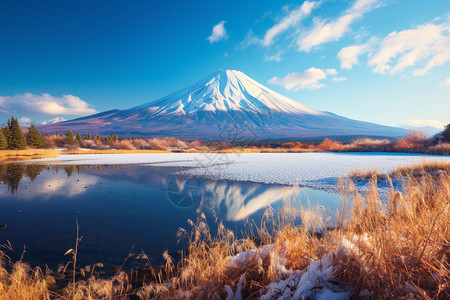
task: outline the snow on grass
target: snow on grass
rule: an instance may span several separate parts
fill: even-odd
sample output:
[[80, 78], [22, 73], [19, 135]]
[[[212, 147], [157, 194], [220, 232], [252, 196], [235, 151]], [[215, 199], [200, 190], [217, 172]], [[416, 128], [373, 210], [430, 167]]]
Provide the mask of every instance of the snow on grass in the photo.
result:
[[336, 269], [333, 263], [334, 254], [330, 251], [319, 260], [313, 261], [302, 271], [295, 271], [284, 280], [276, 280], [270, 283], [265, 289], [266, 292], [259, 298], [263, 300], [278, 299], [349, 299], [350, 293], [350, 289], [343, 289], [335, 284], [333, 274]]
[[382, 173], [388, 173], [398, 167], [425, 161], [450, 161], [450, 156], [436, 156], [413, 154], [385, 153], [229, 153], [225, 154], [215, 153], [161, 153], [155, 154], [140, 153], [136, 154], [97, 154], [61, 155], [57, 158], [51, 158], [34, 160], [34, 162], [44, 163], [49, 162], [58, 165], [107, 165], [130, 164], [140, 164], [148, 166], [171, 167], [182, 167], [176, 173], [191, 176], [196, 176], [216, 180], [245, 181], [268, 184], [295, 185], [317, 188], [331, 188], [336, 186], [337, 178], [347, 175], [353, 169], [377, 169]]

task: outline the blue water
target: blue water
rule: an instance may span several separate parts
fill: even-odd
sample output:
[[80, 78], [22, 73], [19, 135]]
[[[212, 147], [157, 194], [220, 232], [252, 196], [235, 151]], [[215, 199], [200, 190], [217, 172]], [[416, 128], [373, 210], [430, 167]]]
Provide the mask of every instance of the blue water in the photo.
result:
[[[79, 223], [81, 240], [79, 244], [78, 260], [81, 266], [101, 261], [107, 268], [121, 264], [130, 251], [134, 253], [145, 252], [153, 265], [162, 263], [162, 252], [167, 249], [177, 260], [176, 251], [183, 247], [177, 243], [176, 234], [179, 226], [189, 230], [188, 218], [195, 222], [198, 215], [198, 209], [204, 212], [213, 230], [217, 220], [222, 222], [238, 236], [245, 231], [248, 223], [260, 224], [263, 212], [269, 205], [278, 211], [286, 198], [299, 200], [305, 206], [308, 201], [313, 205], [322, 205], [333, 211], [339, 209], [340, 199], [338, 195], [318, 190], [295, 188], [277, 185], [267, 185], [247, 182], [209, 181], [199, 178], [185, 178], [173, 175], [175, 170], [136, 165], [124, 166], [42, 166], [4, 165], [0, 168], [0, 224], [7, 224], [6, 228], [0, 229], [0, 244], [9, 241], [16, 251], [7, 253], [14, 259], [18, 259], [25, 248], [24, 261], [34, 266], [48, 266], [53, 269], [71, 259], [63, 253], [75, 246], [76, 234], [76, 217]], [[140, 263], [129, 261], [131, 265]]]

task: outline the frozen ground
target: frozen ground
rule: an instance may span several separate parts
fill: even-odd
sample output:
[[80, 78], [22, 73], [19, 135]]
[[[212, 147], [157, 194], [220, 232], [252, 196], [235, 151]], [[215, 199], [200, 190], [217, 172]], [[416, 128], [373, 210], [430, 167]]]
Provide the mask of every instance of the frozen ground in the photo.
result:
[[437, 160], [450, 161], [450, 156], [434, 156], [414, 154], [382, 153], [240, 153], [220, 154], [216, 153], [173, 153], [151, 154], [97, 154], [63, 155], [57, 158], [52, 158], [33, 160], [37, 162], [46, 162], [59, 165], [69, 165], [73, 164], [86, 165], [100, 165], [137, 164], [160, 167], [180, 167], [174, 172], [189, 176], [199, 176], [207, 179], [239, 181], [246, 181], [269, 184], [297, 185], [315, 188], [328, 189], [335, 189], [338, 177], [348, 174], [350, 170], [357, 168], [364, 170], [375, 168], [382, 172], [389, 172], [397, 167], [426, 161]]

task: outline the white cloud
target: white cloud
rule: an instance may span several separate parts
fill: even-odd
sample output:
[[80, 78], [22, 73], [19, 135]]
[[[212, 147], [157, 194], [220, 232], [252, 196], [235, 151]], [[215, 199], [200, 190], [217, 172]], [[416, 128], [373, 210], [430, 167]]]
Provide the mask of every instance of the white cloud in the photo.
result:
[[402, 121], [396, 124], [396, 126], [401, 126], [420, 127], [425, 127], [429, 126], [438, 128], [442, 129], [448, 124], [444, 122], [439, 120], [428, 120], [414, 119], [410, 119], [412, 120], [408, 120]]
[[339, 82], [346, 81], [348, 79], [344, 77], [335, 77], [331, 79], [334, 80], [332, 81]]
[[215, 42], [217, 42], [224, 39], [227, 39], [228, 37], [225, 27], [225, 21], [222, 21], [213, 27], [211, 35], [207, 37], [211, 44]]
[[22, 94], [18, 94], [14, 96], [0, 96], [0, 112], [6, 114], [16, 114], [20, 113], [54, 115], [87, 115], [97, 113], [97, 111], [91, 107], [91, 105], [78, 97], [71, 95], [64, 95], [61, 97], [54, 97], [47, 93], [44, 93], [40, 95], [36, 95], [29, 93]]
[[434, 67], [442, 65], [450, 60], [450, 21], [448, 20], [440, 24], [430, 23], [421, 25], [414, 28], [391, 33], [381, 41], [379, 48], [369, 61], [369, 65], [373, 67], [373, 72], [384, 74], [388, 73], [391, 74], [400, 73], [409, 68], [414, 68], [411, 73], [416, 76], [420, 76], [425, 74]]
[[282, 51], [279, 51], [279, 52], [273, 55], [268, 55], [270, 56], [266, 55], [264, 57], [264, 61], [272, 61], [279, 62], [283, 59], [281, 57]]
[[247, 33], [246, 37], [243, 40], [239, 45], [238, 48], [243, 49], [255, 44], [259, 44], [261, 43], [261, 39], [259, 39], [253, 31], [251, 28]]
[[313, 28], [309, 30], [305, 33], [301, 34], [297, 41], [299, 51], [309, 52], [312, 49], [324, 43], [339, 40], [347, 32], [348, 32], [352, 23], [358, 20], [366, 13], [380, 6], [380, 0], [356, 0], [352, 6], [348, 9], [338, 18], [328, 22], [319, 19], [315, 19]]
[[62, 122], [66, 121], [66, 119], [60, 116], [56, 117], [49, 120], [41, 122], [42, 125], [52, 124], [60, 122]]
[[450, 77], [444, 80], [444, 81], [439, 84], [439, 86], [450, 86]]
[[278, 35], [295, 26], [302, 20], [306, 17], [310, 15], [313, 9], [317, 8], [320, 2], [319, 1], [313, 2], [315, 1], [305, 1], [301, 6], [289, 12], [287, 16], [286, 16], [277, 23], [266, 32], [261, 42], [264, 46], [268, 46], [272, 44], [274, 40]]
[[347, 47], [342, 48], [338, 53], [337, 56], [338, 58], [341, 62], [341, 68], [346, 69], [351, 69], [354, 65], [358, 64], [358, 57], [367, 51], [368, 51], [368, 44], [363, 44], [361, 45], [354, 45]]
[[[325, 86], [321, 80], [327, 79], [327, 75], [337, 76], [338, 72], [334, 69], [321, 69], [312, 67], [299, 74], [295, 72], [288, 74], [283, 78], [274, 77], [267, 82], [273, 84], [284, 86], [288, 90], [292, 90], [296, 91], [302, 89], [317, 89], [321, 88]], [[342, 81], [340, 78], [334, 81]], [[334, 79], [339, 77], [335, 77]]]
[[333, 68], [334, 69], [325, 69], [326, 74], [331, 75], [336, 75], [338, 74], [337, 70]]

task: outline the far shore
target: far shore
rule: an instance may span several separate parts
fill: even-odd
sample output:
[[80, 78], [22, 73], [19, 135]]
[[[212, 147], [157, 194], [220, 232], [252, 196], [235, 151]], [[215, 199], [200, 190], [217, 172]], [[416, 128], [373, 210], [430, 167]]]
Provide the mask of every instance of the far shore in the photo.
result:
[[437, 155], [450, 155], [446, 153], [432, 153], [415, 149], [409, 149], [409, 151], [401, 151], [359, 150], [350, 149], [347, 151], [343, 149], [334, 149], [322, 150], [318, 148], [311, 148], [307, 149], [303, 148], [259, 148], [255, 147], [249, 148], [233, 147], [231, 148], [214, 150], [210, 149], [201, 150], [192, 148], [188, 149], [174, 149], [160, 150], [138, 149], [97, 149], [77, 148], [73, 149], [67, 148], [45, 149], [37, 149], [29, 148], [21, 150], [0, 150], [0, 164], [34, 160], [36, 159], [51, 158], [56, 158], [62, 155], [102, 154], [143, 154], [174, 153], [221, 153], [225, 154], [236, 153], [320, 153], [324, 152], [347, 153], [353, 152], [360, 153], [395, 153]]

